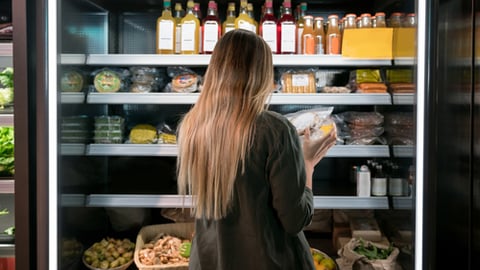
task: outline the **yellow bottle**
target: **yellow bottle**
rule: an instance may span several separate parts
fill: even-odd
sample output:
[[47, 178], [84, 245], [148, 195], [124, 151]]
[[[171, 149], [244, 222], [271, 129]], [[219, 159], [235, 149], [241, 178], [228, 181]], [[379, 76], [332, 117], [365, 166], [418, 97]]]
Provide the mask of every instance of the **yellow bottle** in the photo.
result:
[[249, 16], [250, 17], [254, 27], [253, 29], [254, 29], [256, 34], [258, 34], [258, 22], [255, 20], [254, 15], [253, 5], [250, 3], [248, 3], [247, 6], [247, 12]]
[[235, 8], [235, 4], [234, 2], [230, 2], [229, 4], [228, 2], [228, 7], [227, 12], [226, 19], [223, 23], [222, 28], [222, 35], [223, 35], [229, 31], [235, 29], [235, 21], [236, 17]]
[[177, 3], [176, 2], [175, 7], [174, 17], [176, 21], [176, 25], [175, 46], [175, 53], [178, 54], [180, 53], [181, 49], [181, 21], [184, 16], [185, 16], [185, 12], [182, 7], [182, 5], [181, 3]]
[[256, 33], [256, 29], [254, 24], [253, 23], [251, 18], [248, 14], [248, 5], [247, 0], [241, 0], [240, 7], [240, 11], [238, 16], [235, 20], [235, 29], [243, 29], [251, 31]]
[[297, 27], [296, 28], [296, 33], [297, 43], [296, 41], [297, 46], [296, 50], [297, 54], [303, 54], [303, 50], [302, 37], [304, 29], [305, 22], [304, 17], [306, 15], [307, 7], [307, 2], [303, 2], [300, 4], [298, 17], [296, 23]]
[[172, 15], [171, 8], [171, 4], [170, 0], [166, 0], [164, 3], [164, 8], [161, 16], [157, 20], [157, 24], [156, 47], [156, 54], [175, 54], [175, 40], [176, 22]]
[[199, 19], [195, 16], [193, 12], [194, 4], [194, 0], [189, 0], [187, 3], [187, 12], [185, 16], [181, 21], [181, 54], [199, 54], [199, 44], [200, 40], [199, 37], [200, 27], [200, 23]]

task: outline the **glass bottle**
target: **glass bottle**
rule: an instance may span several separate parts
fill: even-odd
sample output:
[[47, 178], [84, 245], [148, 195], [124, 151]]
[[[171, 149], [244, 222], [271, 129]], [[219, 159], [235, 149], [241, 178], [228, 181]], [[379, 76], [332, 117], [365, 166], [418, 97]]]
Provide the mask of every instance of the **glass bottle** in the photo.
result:
[[182, 6], [181, 3], [177, 3], [175, 4], [175, 8], [174, 17], [176, 22], [175, 41], [175, 53], [178, 54], [181, 52], [181, 21], [182, 19], [185, 15], [185, 11], [184, 11]]
[[249, 3], [247, 3], [247, 12], [249, 16], [250, 17], [254, 27], [253, 28], [255, 33], [258, 34], [258, 23], [255, 19], [254, 14], [253, 4]]
[[301, 39], [302, 46], [303, 46], [302, 50], [301, 50], [303, 54], [315, 54], [316, 50], [315, 39], [314, 24], [314, 20], [313, 16], [308, 15], [304, 15], [304, 27]]
[[416, 27], [416, 17], [415, 13], [408, 13], [406, 16], [406, 17], [403, 24], [404, 27]]
[[384, 172], [383, 170], [383, 166], [381, 164], [377, 164], [375, 169], [375, 173], [371, 178], [371, 189], [372, 187], [371, 194], [374, 196], [386, 196], [387, 194], [387, 177]]
[[277, 45], [277, 51], [281, 54], [295, 54], [296, 50], [296, 23], [292, 13], [291, 4], [290, 0], [284, 0], [283, 5], [283, 13], [282, 17], [278, 20], [277, 25], [277, 38], [278, 36]]
[[357, 27], [356, 22], [356, 14], [350, 13], [345, 15], [344, 28], [345, 29], [350, 29], [355, 28]]
[[175, 43], [176, 21], [172, 15], [171, 8], [171, 4], [170, 0], [167, 0], [163, 2], [164, 4], [164, 8], [161, 16], [157, 20], [157, 26], [156, 49], [156, 54], [175, 54]]
[[296, 34], [297, 42], [296, 40], [297, 46], [296, 51], [298, 54], [302, 54], [303, 52], [302, 36], [303, 34], [305, 22], [304, 17], [306, 14], [307, 8], [307, 4], [306, 2], [302, 2], [299, 6], [299, 8], [296, 23], [296, 28], [297, 36]]
[[254, 27], [255, 27], [252, 21], [252, 20], [248, 14], [248, 5], [247, 0], [241, 0], [240, 5], [240, 9], [239, 14], [235, 20], [235, 28], [238, 29], [243, 29], [255, 32]]
[[396, 13], [392, 13], [389, 19], [389, 26], [392, 27], [402, 27], [402, 13], [398, 12], [394, 12]]
[[221, 35], [221, 25], [220, 20], [218, 16], [217, 4], [214, 0], [210, 0], [208, 3], [207, 16], [203, 19], [202, 34], [202, 43], [203, 53], [208, 54], [212, 53], [215, 46], [217, 42]]
[[198, 48], [199, 54], [203, 53], [203, 36], [202, 38], [203, 32], [202, 15], [200, 7], [200, 3], [196, 2], [194, 2], [194, 4], [193, 13], [200, 23], [199, 28], [199, 38], [198, 40], [199, 44]]
[[263, 15], [259, 25], [259, 33], [260, 35], [270, 47], [272, 51], [275, 55], [277, 52], [277, 21], [273, 11], [273, 5], [272, 0], [266, 0], [265, 2]]
[[361, 21], [361, 28], [372, 28], [372, 23], [371, 14], [367, 13], [364, 13], [360, 15]]
[[385, 14], [384, 12], [376, 12], [375, 15], [375, 27], [378, 28], [382, 28], [386, 27], [386, 23]]
[[228, 5], [226, 17], [225, 21], [223, 22], [222, 29], [222, 35], [234, 29], [235, 29], [235, 17], [236, 19], [235, 3], [233, 2], [229, 2]]
[[323, 17], [315, 17], [314, 19], [314, 23], [315, 43], [315, 54], [325, 54], [325, 36], [324, 25], [324, 21]]
[[195, 16], [193, 12], [194, 4], [193, 0], [188, 0], [187, 5], [187, 10], [186, 15], [182, 18], [181, 23], [181, 54], [199, 54], [199, 45], [200, 23], [199, 19]]
[[341, 35], [340, 30], [338, 26], [338, 15], [333, 14], [328, 16], [328, 26], [326, 36], [326, 54], [333, 55], [335, 55], [340, 54], [341, 50]]

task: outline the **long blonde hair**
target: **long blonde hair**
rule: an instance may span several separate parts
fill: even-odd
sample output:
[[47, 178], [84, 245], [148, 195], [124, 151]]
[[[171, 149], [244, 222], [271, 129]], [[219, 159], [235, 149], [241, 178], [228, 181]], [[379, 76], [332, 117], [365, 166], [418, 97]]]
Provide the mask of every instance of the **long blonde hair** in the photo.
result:
[[245, 172], [245, 161], [252, 144], [255, 131], [255, 121], [257, 117], [265, 108], [265, 103], [272, 90], [274, 77], [271, 50], [262, 38], [251, 32], [244, 30], [233, 30], [224, 35], [218, 42], [211, 56], [210, 62], [205, 74], [203, 87], [198, 101], [183, 118], [178, 129], [178, 144], [179, 152], [177, 162], [178, 190], [181, 195], [193, 195], [194, 212], [197, 218], [218, 219], [226, 216], [232, 201], [234, 184], [238, 171]]

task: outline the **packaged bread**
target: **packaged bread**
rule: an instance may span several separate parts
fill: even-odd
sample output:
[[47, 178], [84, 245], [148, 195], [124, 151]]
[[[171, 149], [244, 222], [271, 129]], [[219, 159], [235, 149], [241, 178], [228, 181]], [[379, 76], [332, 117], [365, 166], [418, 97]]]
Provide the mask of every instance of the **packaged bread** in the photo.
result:
[[153, 126], [149, 124], [138, 124], [131, 129], [129, 136], [130, 142], [136, 144], [148, 144], [155, 143], [157, 140], [157, 129]]
[[284, 93], [316, 93], [316, 87], [315, 72], [306, 70], [299, 70], [295, 71], [291, 70], [283, 73], [281, 77], [282, 91]]
[[124, 69], [120, 69], [102, 68], [104, 69], [97, 70], [93, 72], [94, 78], [94, 86], [95, 90], [101, 93], [112, 93], [120, 91], [124, 87], [125, 79], [129, 76], [130, 72]]
[[80, 92], [83, 88], [84, 84], [84, 80], [83, 76], [79, 71], [73, 70], [67, 70], [62, 74], [60, 83], [62, 92]]
[[167, 75], [171, 78], [171, 82], [165, 87], [165, 91], [168, 92], [191, 93], [200, 90], [199, 85], [201, 80], [199, 75], [195, 72], [189, 68], [180, 66], [167, 67]]

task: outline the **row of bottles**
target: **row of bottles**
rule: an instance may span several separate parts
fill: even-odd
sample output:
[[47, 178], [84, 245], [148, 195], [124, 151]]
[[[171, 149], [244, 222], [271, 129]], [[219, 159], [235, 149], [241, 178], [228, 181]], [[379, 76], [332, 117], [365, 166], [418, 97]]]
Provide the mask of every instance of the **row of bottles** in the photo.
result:
[[413, 166], [403, 167], [396, 163], [389, 160], [376, 161], [374, 160], [367, 160], [367, 163], [359, 166], [353, 166], [353, 172], [352, 177], [357, 186], [357, 196], [361, 197], [380, 196], [408, 196], [410, 192], [410, 188], [413, 183]]
[[222, 24], [218, 14], [217, 3], [213, 0], [208, 2], [207, 15], [203, 19], [200, 13], [200, 5], [192, 0], [187, 1], [186, 13], [180, 3], [176, 3], [173, 15], [171, 8], [171, 0], [165, 0], [162, 14], [157, 21], [157, 41], [156, 53], [161, 54], [210, 54], [219, 38], [224, 34], [233, 29], [243, 29], [251, 31], [261, 36], [267, 43], [274, 54], [330, 54], [337, 55], [341, 53], [342, 29], [362, 27], [386, 27], [388, 22], [388, 26], [407, 25], [413, 26], [415, 22], [415, 14], [392, 13], [389, 19], [385, 20], [385, 13], [379, 11], [372, 17], [368, 12], [357, 16], [353, 14], [346, 14], [341, 20], [337, 14], [329, 15], [326, 22], [320, 15], [315, 17], [307, 14], [307, 2], [302, 2], [293, 13], [291, 0], [284, 0], [281, 6], [279, 15], [275, 16], [273, 6], [273, 0], [265, 0], [259, 22], [254, 19], [253, 5], [245, 0], [240, 0], [240, 9], [237, 16], [234, 2], [229, 2], [226, 17]]

